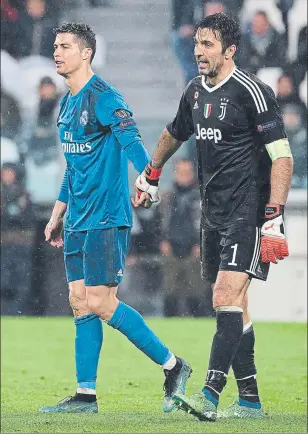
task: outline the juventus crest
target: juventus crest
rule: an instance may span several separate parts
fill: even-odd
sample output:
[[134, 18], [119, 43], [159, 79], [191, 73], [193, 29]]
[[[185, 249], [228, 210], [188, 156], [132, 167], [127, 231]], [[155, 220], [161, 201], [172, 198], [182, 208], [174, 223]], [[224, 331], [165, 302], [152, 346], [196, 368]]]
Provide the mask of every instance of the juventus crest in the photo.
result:
[[227, 103], [230, 101], [226, 98], [221, 98], [220, 107], [220, 111], [221, 109], [220, 115], [218, 117], [219, 120], [223, 120], [225, 117], [226, 113]]

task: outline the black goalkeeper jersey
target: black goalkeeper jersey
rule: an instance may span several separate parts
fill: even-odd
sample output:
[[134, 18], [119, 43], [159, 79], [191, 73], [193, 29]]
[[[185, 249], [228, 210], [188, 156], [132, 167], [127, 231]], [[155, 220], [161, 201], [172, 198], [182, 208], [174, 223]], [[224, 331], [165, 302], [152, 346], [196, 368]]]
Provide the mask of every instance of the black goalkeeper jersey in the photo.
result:
[[271, 161], [264, 145], [286, 137], [282, 117], [272, 89], [253, 75], [235, 67], [231, 74], [214, 87], [207, 86], [205, 76], [198, 76], [189, 83], [181, 98], [178, 111], [173, 121], [166, 126], [169, 132], [176, 140], [185, 141], [194, 133], [196, 138], [198, 161], [198, 172], [202, 204], [202, 226], [214, 229], [225, 228], [241, 222], [253, 225], [258, 225], [264, 214], [264, 207], [269, 198]]

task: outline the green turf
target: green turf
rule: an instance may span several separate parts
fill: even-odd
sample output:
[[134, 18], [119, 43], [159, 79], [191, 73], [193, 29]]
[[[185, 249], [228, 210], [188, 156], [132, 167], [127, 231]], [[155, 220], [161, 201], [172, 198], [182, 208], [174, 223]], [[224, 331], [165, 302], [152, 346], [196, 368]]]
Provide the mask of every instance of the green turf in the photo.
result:
[[[38, 407], [55, 403], [67, 395], [73, 394], [75, 386], [74, 361], [74, 326], [71, 318], [1, 318], [2, 347], [2, 382], [1, 404], [2, 432], [71, 433], [76, 432], [114, 433], [127, 432], [145, 433], [182, 432], [188, 433], [207, 432], [227, 433], [238, 432], [306, 432], [307, 392], [307, 369], [306, 326], [302, 324], [255, 323], [257, 340], [256, 345], [259, 385], [265, 410], [269, 413], [265, 421], [247, 421], [227, 420], [214, 423], [199, 422], [191, 416], [179, 411], [164, 415], [161, 410], [163, 375], [160, 368], [138, 351], [118, 332], [104, 325], [105, 340], [99, 368], [98, 393], [100, 412], [94, 415], [42, 415], [38, 413]], [[211, 320], [186, 319], [150, 319], [149, 324], [175, 353], [188, 359], [194, 370], [188, 386], [188, 393], [199, 391], [203, 384], [215, 322]], [[231, 403], [236, 395], [235, 383], [231, 375], [221, 400], [222, 406]]]

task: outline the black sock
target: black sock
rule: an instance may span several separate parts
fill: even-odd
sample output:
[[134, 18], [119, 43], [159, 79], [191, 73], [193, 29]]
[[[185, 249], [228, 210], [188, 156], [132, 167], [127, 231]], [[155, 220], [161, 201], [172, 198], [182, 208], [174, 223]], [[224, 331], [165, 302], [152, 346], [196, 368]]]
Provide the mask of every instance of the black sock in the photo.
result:
[[91, 394], [87, 394], [79, 393], [76, 392], [74, 398], [76, 401], [91, 402], [95, 402], [96, 400], [96, 393], [95, 395]]
[[226, 383], [228, 373], [239, 344], [243, 331], [243, 313], [241, 308], [231, 307], [234, 309], [226, 310], [227, 308], [224, 307], [216, 309], [217, 329], [212, 344], [210, 359], [206, 382], [204, 389], [208, 390], [217, 401], [219, 399], [219, 395], [222, 391]]
[[239, 394], [239, 398], [251, 402], [260, 402], [256, 377], [257, 372], [254, 359], [254, 352], [255, 338], [253, 326], [251, 325], [243, 334], [238, 348], [232, 363], [232, 366], [237, 383]]

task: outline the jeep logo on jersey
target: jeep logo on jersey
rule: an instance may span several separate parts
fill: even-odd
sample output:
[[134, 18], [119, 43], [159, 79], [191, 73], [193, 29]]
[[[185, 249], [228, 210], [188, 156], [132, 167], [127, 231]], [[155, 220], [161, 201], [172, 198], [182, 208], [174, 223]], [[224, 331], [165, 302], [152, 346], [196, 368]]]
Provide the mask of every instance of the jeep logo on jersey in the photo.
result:
[[220, 129], [214, 128], [201, 128], [199, 123], [195, 126], [197, 127], [196, 139], [199, 140], [199, 139], [206, 140], [214, 140], [215, 143], [218, 143], [222, 138], [222, 134]]
[[204, 115], [206, 119], [210, 116], [212, 107], [212, 104], [205, 104], [204, 109]]
[[88, 121], [88, 113], [86, 110], [82, 112], [80, 119], [80, 124], [83, 126], [87, 125]]

